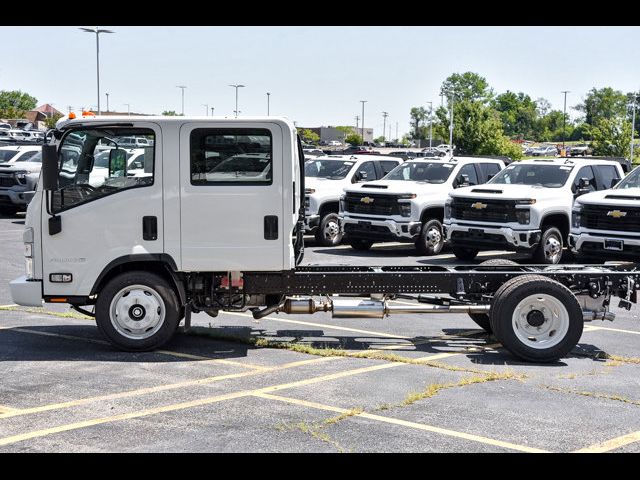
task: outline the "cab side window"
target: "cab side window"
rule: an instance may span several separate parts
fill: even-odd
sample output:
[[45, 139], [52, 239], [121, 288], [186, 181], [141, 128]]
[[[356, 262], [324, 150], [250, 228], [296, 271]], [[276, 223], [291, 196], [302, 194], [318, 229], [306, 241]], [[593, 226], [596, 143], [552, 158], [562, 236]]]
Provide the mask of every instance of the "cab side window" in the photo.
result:
[[357, 183], [362, 182], [371, 181], [376, 179], [376, 172], [374, 162], [370, 161], [368, 162], [363, 162], [356, 170], [352, 178], [352, 183]]
[[471, 186], [478, 185], [478, 179], [476, 171], [474, 164], [467, 164], [462, 167], [459, 172], [456, 178], [457, 184], [459, 185], [463, 183], [463, 175], [468, 175], [468, 184]]
[[609, 189], [614, 185], [620, 180], [620, 176], [617, 169], [611, 165], [599, 165], [594, 167], [599, 175], [601, 184], [600, 189]]
[[577, 192], [580, 187], [581, 179], [585, 178], [589, 180], [588, 188], [590, 192], [594, 191], [597, 189], [595, 177], [591, 166], [583, 166], [578, 172], [574, 180], [572, 189], [574, 193]]
[[398, 162], [386, 160], [385, 162], [384, 160], [379, 162], [380, 167], [382, 172], [382, 176], [381, 178], [385, 176], [394, 168], [400, 163]]
[[485, 183], [498, 173], [500, 172], [500, 166], [495, 163], [482, 163], [478, 165], [482, 174], [483, 178], [482, 179], [482, 183]]

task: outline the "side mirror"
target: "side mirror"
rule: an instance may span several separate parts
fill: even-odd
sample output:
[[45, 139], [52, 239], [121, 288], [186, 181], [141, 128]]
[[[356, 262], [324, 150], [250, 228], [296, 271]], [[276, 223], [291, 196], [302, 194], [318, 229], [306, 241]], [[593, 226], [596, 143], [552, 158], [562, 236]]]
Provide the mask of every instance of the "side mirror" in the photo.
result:
[[612, 188], [621, 180], [617, 178], [613, 178], [611, 181], [611, 183], [609, 188]]
[[492, 179], [495, 175], [496, 174], [489, 174], [487, 177], [487, 182]]
[[109, 177], [126, 176], [126, 168], [127, 152], [123, 149], [115, 148], [109, 151], [109, 168], [108, 166]]
[[581, 177], [579, 181], [579, 189], [581, 189], [588, 188], [590, 185], [590, 181], [588, 178], [584, 177]]
[[56, 145], [49, 145], [47, 144], [42, 146], [42, 163], [41, 172], [43, 179], [43, 189], [50, 191], [57, 191], [59, 187], [58, 180], [58, 157]]
[[355, 182], [358, 183], [367, 180], [368, 176], [366, 172], [364, 171], [358, 171], [355, 176]]
[[461, 187], [469, 186], [469, 176], [466, 174], [461, 174], [457, 179], [456, 184], [456, 188]]

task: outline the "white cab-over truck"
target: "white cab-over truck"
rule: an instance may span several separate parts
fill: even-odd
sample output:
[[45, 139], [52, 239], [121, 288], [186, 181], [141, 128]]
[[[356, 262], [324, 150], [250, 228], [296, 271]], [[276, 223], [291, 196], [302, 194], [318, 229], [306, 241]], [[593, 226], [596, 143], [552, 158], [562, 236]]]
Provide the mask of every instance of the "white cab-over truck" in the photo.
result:
[[[133, 351], [153, 350], [170, 341], [182, 320], [188, 330], [192, 313], [251, 310], [256, 319], [276, 312], [292, 314], [330, 313], [335, 317], [381, 318], [391, 314], [466, 313], [494, 334], [511, 353], [529, 361], [553, 361], [567, 354], [580, 339], [585, 320], [612, 318], [607, 309], [612, 295], [620, 297], [621, 305], [628, 308], [636, 301], [640, 275], [635, 265], [550, 267], [507, 265], [443, 266], [301, 266], [304, 235], [304, 159], [295, 126], [287, 119], [271, 117], [255, 118], [99, 116], [60, 120], [42, 148], [43, 167], [35, 195], [28, 208], [23, 236], [26, 274], [9, 283], [14, 303], [39, 307], [43, 302], [68, 303], [75, 309], [95, 317], [99, 331], [117, 348]], [[153, 141], [152, 155], [145, 157], [146, 176], [128, 176], [125, 150], [118, 145], [121, 138], [138, 137]], [[97, 143], [110, 143], [108, 173], [102, 185], [89, 184]], [[429, 294], [424, 303], [391, 306], [387, 300], [398, 294]], [[76, 165], [62, 162], [63, 153], [68, 141], [81, 148]]]
[[577, 198], [574, 204], [571, 231], [569, 238], [569, 245], [573, 252], [580, 255], [604, 258], [609, 260], [624, 259], [638, 260], [640, 256], [640, 169], [636, 168], [613, 188], [602, 191], [590, 193]]
[[484, 186], [462, 188], [451, 192], [445, 212], [444, 226], [454, 254], [461, 260], [470, 261], [482, 250], [506, 249], [532, 255], [535, 262], [541, 264], [557, 264], [561, 260], [563, 249], [567, 244], [574, 199], [586, 193], [609, 188], [624, 176], [621, 163], [607, 160], [574, 158], [570, 159], [557, 158], [529, 160], [512, 163]]
[[342, 231], [350, 245], [356, 250], [367, 250], [376, 242], [414, 242], [417, 252], [422, 255], [437, 255], [442, 249], [445, 241], [442, 226], [445, 203], [451, 190], [467, 185], [476, 185], [484, 183], [504, 168], [504, 161], [486, 158], [451, 157], [442, 160], [430, 159], [413, 159], [395, 168], [382, 180], [364, 183], [346, 188], [341, 202], [340, 221]]
[[339, 200], [344, 188], [353, 184], [375, 180], [383, 177], [403, 160], [383, 156], [365, 155], [327, 155], [316, 157], [308, 157], [305, 162], [305, 232], [315, 235], [317, 243], [324, 246], [334, 246], [341, 242], [342, 236], [340, 232], [338, 220]]

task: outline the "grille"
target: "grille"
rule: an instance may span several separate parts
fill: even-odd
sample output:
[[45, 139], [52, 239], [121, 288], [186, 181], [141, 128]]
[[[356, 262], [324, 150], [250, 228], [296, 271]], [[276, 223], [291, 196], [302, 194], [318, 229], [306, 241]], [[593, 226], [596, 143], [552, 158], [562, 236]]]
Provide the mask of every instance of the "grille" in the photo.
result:
[[[640, 208], [636, 207], [621, 207], [588, 205], [584, 205], [581, 218], [581, 226], [586, 228], [593, 229], [633, 232], [638, 232], [640, 229]], [[617, 218], [607, 215], [609, 211], [618, 210], [622, 212], [626, 212], [626, 216]]]
[[14, 176], [0, 176], [0, 187], [12, 187], [14, 186], [19, 184]]
[[[483, 199], [471, 198], [454, 198], [451, 205], [451, 217], [460, 220], [464, 220], [479, 221], [501, 223], [517, 221], [516, 217], [515, 200], [509, 200]], [[471, 207], [471, 205], [476, 203], [480, 203], [488, 205], [484, 208], [478, 209]]]
[[[348, 193], [345, 198], [346, 204], [346, 212], [357, 214], [382, 215], [399, 215], [398, 197], [393, 195], [367, 194], [362, 194]], [[365, 198], [367, 197], [373, 201], [366, 203], [361, 201], [361, 199]]]

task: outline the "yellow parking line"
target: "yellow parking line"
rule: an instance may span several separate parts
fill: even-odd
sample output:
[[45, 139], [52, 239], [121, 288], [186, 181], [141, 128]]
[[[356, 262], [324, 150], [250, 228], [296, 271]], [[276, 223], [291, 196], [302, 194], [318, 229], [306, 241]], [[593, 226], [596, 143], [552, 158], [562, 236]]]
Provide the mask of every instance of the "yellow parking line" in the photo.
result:
[[247, 377], [296, 367], [316, 363], [320, 363], [337, 359], [343, 357], [322, 357], [312, 359], [287, 363], [279, 366], [271, 367], [266, 367], [262, 370], [220, 375], [194, 380], [185, 381], [169, 384], [143, 388], [104, 395], [91, 397], [35, 407], [21, 409], [9, 408], [4, 412], [0, 406], [0, 418], [6, 418], [54, 410], [69, 408], [96, 402], [126, 398], [177, 389], [208, 384], [230, 379]]
[[0, 414], [9, 413], [16, 410], [13, 408], [4, 406], [0, 406]]
[[573, 453], [601, 453], [610, 451], [632, 443], [640, 441], [640, 431], [636, 431], [610, 440], [577, 450]]
[[0, 305], [0, 308], [8, 308], [18, 306], [17, 304], [9, 304], [5, 305]]
[[[548, 453], [548, 451], [531, 447], [525, 446], [481, 436], [414, 422], [399, 419], [395, 418], [362, 412], [354, 415], [355, 416], [365, 418], [380, 422], [397, 425], [463, 439], [518, 451], [532, 453]], [[330, 411], [338, 413], [347, 413], [349, 410], [341, 408], [303, 400], [264, 393], [258, 393], [253, 396], [317, 409]]]
[[594, 331], [601, 330], [633, 334], [640, 335], [640, 331], [634, 331], [630, 330], [613, 328], [608, 327], [604, 327], [598, 326], [590, 325], [587, 327], [585, 327], [584, 331]]

